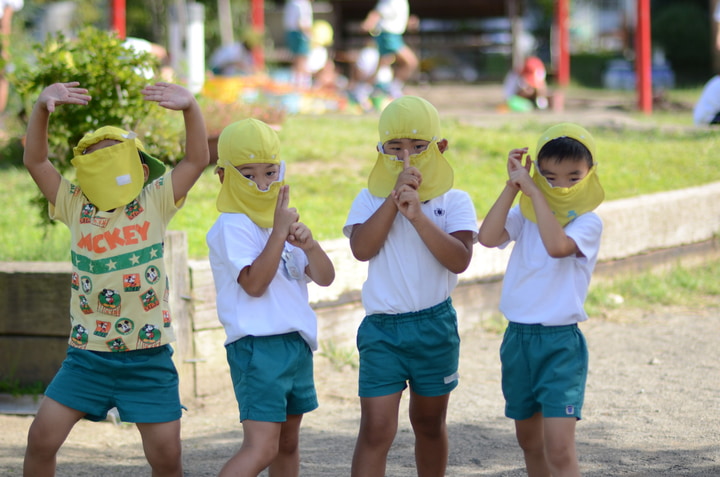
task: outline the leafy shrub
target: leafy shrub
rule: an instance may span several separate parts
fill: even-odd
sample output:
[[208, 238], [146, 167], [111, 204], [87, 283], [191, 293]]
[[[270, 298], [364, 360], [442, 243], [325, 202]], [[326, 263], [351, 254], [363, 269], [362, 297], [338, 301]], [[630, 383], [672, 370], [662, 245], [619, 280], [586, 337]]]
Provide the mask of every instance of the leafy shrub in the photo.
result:
[[[19, 63], [15, 71], [9, 78], [22, 100], [21, 117], [27, 119], [39, 94], [46, 86], [58, 82], [78, 81], [82, 87], [87, 89], [92, 98], [88, 105], [65, 105], [56, 109], [51, 118], [48, 131], [49, 158], [60, 172], [64, 173], [71, 168], [72, 148], [88, 132], [105, 125], [113, 125], [136, 131], [145, 144], [149, 153], [170, 164], [176, 163], [182, 154], [182, 136], [183, 132], [182, 115], [158, 107], [156, 103], [144, 100], [141, 91], [148, 81], [142, 73], [150, 69], [156, 72], [159, 65], [156, 57], [149, 53], [140, 53], [122, 46], [122, 40], [113, 32], [101, 31], [91, 26], [79, 31], [77, 39], [72, 40], [59, 33], [49, 37], [46, 42], [33, 45], [34, 55], [33, 62]], [[45, 201], [40, 201], [42, 208], [41, 216], [46, 217]]]

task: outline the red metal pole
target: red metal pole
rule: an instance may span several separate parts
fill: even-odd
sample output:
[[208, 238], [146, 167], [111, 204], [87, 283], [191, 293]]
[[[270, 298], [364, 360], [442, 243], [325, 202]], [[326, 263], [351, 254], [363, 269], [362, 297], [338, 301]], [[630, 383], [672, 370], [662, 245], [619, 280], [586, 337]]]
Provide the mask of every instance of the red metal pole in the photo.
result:
[[638, 106], [641, 111], [647, 114], [652, 113], [652, 82], [650, 14], [650, 0], [637, 0], [636, 51], [636, 69], [638, 100]]
[[563, 87], [569, 85], [570, 75], [569, 44], [569, 0], [557, 0], [556, 7], [557, 48], [557, 79], [558, 85]]
[[[264, 0], [252, 0], [251, 9], [252, 26], [255, 33], [257, 33], [260, 38], [264, 38], [264, 33], [265, 29], [264, 22]], [[254, 46], [252, 51], [254, 63], [256, 71], [261, 71], [265, 69], [264, 46], [264, 40], [262, 40], [255, 46]]]
[[125, 0], [111, 0], [111, 29], [115, 31], [121, 39], [126, 39], [126, 4]]

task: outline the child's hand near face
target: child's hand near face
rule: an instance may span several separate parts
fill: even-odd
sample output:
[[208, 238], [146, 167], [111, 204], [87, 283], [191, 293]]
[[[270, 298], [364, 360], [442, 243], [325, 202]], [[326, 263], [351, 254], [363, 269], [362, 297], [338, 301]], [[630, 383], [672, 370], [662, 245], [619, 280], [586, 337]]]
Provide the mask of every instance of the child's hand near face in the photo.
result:
[[404, 166], [396, 181], [396, 184], [393, 193], [398, 192], [405, 186], [408, 186], [415, 190], [419, 188], [422, 182], [422, 176], [420, 172], [417, 168], [410, 165], [410, 152], [406, 149], [402, 149], [397, 156], [397, 158], [403, 161]]
[[189, 108], [195, 103], [195, 99], [192, 93], [182, 86], [170, 83], [162, 82], [158, 82], [153, 85], [148, 85], [141, 91], [145, 100], [157, 102], [163, 108], [179, 111], [183, 111]]
[[[412, 183], [405, 183], [394, 189], [392, 193], [392, 197], [398, 209], [404, 216], [410, 220], [414, 220], [421, 213], [419, 195], [417, 190], [422, 179], [418, 170], [410, 165], [410, 158], [407, 150], [403, 150], [403, 158], [404, 168], [398, 178], [398, 183], [401, 183], [401, 176]], [[415, 187], [412, 179], [420, 175], [420, 179]]]
[[44, 104], [48, 112], [53, 113], [56, 106], [64, 104], [76, 104], [87, 105], [91, 98], [88, 94], [87, 89], [82, 88], [78, 88], [79, 82], [70, 82], [66, 83], [56, 83], [49, 86], [44, 89], [39, 96], [37, 103]]
[[274, 215], [273, 228], [273, 232], [278, 232], [288, 237], [291, 233], [291, 228], [299, 219], [299, 214], [295, 208], [289, 208], [289, 185], [283, 185], [279, 191]]
[[304, 223], [296, 222], [291, 224], [287, 241], [290, 244], [306, 251], [314, 245], [314, 239], [311, 231]]
[[507, 170], [509, 178], [507, 182], [508, 186], [522, 191], [527, 194], [531, 189], [536, 187], [532, 179], [529, 174], [531, 166], [531, 159], [530, 155], [526, 155], [524, 165], [522, 162], [523, 155], [527, 154], [528, 148], [512, 149], [508, 156]]

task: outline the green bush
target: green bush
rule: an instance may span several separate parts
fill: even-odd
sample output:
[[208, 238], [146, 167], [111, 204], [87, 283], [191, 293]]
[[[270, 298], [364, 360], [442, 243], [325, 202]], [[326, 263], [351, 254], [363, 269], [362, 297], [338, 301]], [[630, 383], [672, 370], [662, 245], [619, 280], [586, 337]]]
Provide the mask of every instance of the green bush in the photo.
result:
[[[48, 85], [59, 82], [79, 81], [81, 87], [87, 89], [92, 98], [88, 105], [68, 105], [57, 108], [51, 117], [48, 132], [49, 158], [62, 174], [71, 169], [72, 149], [86, 133], [105, 125], [113, 125], [136, 131], [145, 144], [149, 153], [170, 164], [174, 164], [182, 156], [182, 116], [159, 107], [155, 103], [144, 100], [141, 91], [150, 81], [141, 73], [150, 69], [157, 72], [158, 64], [157, 58], [149, 53], [139, 53], [124, 47], [120, 38], [113, 32], [102, 31], [92, 27], [87, 27], [79, 32], [76, 40], [67, 39], [61, 32], [43, 42], [33, 45], [34, 55], [33, 62], [19, 63], [14, 73], [9, 78], [22, 101], [20, 116], [27, 119], [40, 92]], [[41, 208], [41, 216], [46, 217], [45, 200], [38, 200]]]

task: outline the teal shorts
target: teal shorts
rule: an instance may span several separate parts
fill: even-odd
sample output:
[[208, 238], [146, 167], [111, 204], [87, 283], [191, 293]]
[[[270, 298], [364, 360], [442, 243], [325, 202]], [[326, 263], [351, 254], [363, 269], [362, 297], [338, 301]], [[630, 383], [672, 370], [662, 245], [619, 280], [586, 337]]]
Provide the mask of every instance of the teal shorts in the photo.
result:
[[382, 32], [375, 38], [380, 56], [384, 56], [390, 54], [395, 54], [405, 46], [402, 34], [397, 34], [385, 32]]
[[415, 312], [393, 315], [378, 314], [366, 316], [358, 329], [357, 344], [360, 358], [359, 381], [359, 397], [375, 397], [389, 395], [404, 390], [408, 382], [413, 392], [426, 397], [442, 396], [449, 393], [457, 386], [459, 377], [458, 370], [460, 338], [458, 332], [456, 313], [449, 298], [445, 301], [428, 309]]
[[309, 55], [310, 51], [310, 41], [309, 37], [300, 31], [288, 31], [286, 34], [286, 40], [287, 46], [291, 53], [295, 56], [302, 55], [300, 56], [305, 56]]
[[509, 322], [500, 350], [502, 369], [502, 389], [506, 402], [505, 415], [515, 420], [526, 420], [540, 411], [544, 417], [574, 417], [580, 420], [588, 371], [588, 352], [585, 338], [577, 325], [556, 326], [528, 325]]
[[285, 422], [288, 415], [300, 415], [316, 409], [318, 404], [313, 375], [313, 353], [299, 333], [294, 332], [288, 334], [268, 336], [247, 336], [225, 346], [241, 422], [247, 419], [256, 421], [271, 422]]
[[85, 418], [92, 421], [101, 421], [106, 419], [108, 410], [116, 407], [122, 421], [136, 423], [157, 423], [170, 422], [181, 418], [182, 408], [179, 396], [177, 372], [172, 360], [173, 350], [170, 344], [154, 348], [124, 352], [97, 352], [70, 347], [60, 369], [45, 391], [46, 396], [68, 407], [86, 413]]

